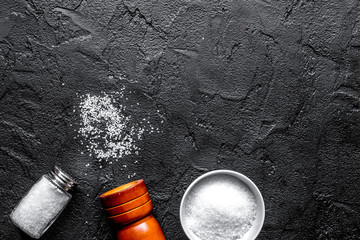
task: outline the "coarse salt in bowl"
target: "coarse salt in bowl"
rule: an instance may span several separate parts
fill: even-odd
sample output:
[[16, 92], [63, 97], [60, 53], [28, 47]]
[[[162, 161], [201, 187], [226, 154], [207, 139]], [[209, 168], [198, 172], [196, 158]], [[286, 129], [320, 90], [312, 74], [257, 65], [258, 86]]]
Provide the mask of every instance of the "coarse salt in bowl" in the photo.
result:
[[215, 170], [205, 174], [193, 181], [186, 191], [182, 199], [180, 207], [180, 216], [181, 224], [186, 234], [190, 240], [252, 240], [256, 238], [262, 227], [265, 216], [265, 208], [263, 199], [259, 190], [251, 180], [242, 174], [234, 171], [226, 170]]

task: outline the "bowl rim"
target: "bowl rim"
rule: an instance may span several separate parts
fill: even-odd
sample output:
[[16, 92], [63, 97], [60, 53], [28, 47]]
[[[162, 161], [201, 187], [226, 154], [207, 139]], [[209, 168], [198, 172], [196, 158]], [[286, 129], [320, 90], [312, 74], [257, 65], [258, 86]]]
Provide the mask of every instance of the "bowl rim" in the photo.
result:
[[246, 236], [248, 237], [243, 239], [256, 239], [260, 232], [263, 226], [265, 218], [265, 205], [264, 200], [260, 191], [253, 181], [243, 174], [232, 170], [221, 169], [219, 170], [214, 170], [201, 175], [192, 182], [187, 188], [183, 196], [180, 204], [180, 208], [179, 212], [181, 225], [187, 237], [191, 240], [202, 240], [199, 238], [194, 238], [189, 229], [185, 227], [184, 218], [184, 206], [185, 200], [192, 189], [198, 183], [203, 179], [213, 175], [220, 175], [222, 174], [232, 176], [237, 178], [245, 184], [253, 193], [257, 204], [260, 204], [257, 209], [261, 212], [259, 224], [258, 225], [256, 231], [253, 232], [251, 236]]

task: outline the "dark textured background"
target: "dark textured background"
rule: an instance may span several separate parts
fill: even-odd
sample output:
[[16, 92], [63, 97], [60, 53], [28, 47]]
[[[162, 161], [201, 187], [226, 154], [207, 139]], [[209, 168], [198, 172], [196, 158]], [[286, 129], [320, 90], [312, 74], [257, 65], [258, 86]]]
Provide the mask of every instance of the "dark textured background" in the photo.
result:
[[[269, 1], [265, 0], [175, 0], [130, 1], [110, 0], [1, 0], [0, 7], [0, 205], [0, 239], [29, 239], [10, 223], [9, 214], [19, 200], [40, 176], [57, 164], [77, 179], [79, 184], [72, 201], [54, 225], [48, 230], [42, 239], [113, 239], [112, 227], [105, 219], [98, 197], [103, 192], [128, 181], [128, 175], [136, 171], [137, 177], [145, 179], [155, 206], [154, 213], [169, 240], [186, 239], [179, 222], [179, 204], [186, 187], [197, 177], [212, 169], [232, 169], [247, 175], [256, 183], [263, 194], [266, 207], [266, 220], [259, 239], [358, 239], [360, 235], [360, 161], [360, 67], [360, 6], [357, 0], [334, 1], [294, 0]], [[133, 92], [128, 101], [129, 108], [140, 118], [146, 114], [154, 117], [153, 125], [160, 129], [159, 133], [145, 134], [140, 146], [139, 155], [128, 155], [111, 165], [102, 165], [88, 154], [76, 138], [79, 121], [79, 95], [114, 91], [124, 85]], [[157, 109], [164, 115], [165, 122], [159, 125], [156, 120]], [[125, 169], [120, 168], [124, 164], [129, 166]]]

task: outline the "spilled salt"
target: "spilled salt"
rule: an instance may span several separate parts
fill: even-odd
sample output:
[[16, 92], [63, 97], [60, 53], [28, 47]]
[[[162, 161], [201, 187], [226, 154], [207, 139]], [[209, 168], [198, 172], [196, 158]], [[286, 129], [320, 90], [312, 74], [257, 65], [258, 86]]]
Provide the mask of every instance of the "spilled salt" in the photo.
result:
[[184, 205], [185, 209], [184, 225], [195, 235], [202, 240], [240, 240], [252, 226], [256, 216], [256, 206], [255, 198], [251, 190], [238, 179], [234, 177], [223, 175], [225, 176], [216, 176], [209, 178], [202, 179], [189, 194]]
[[78, 133], [86, 140], [82, 141], [86, 148], [99, 160], [118, 159], [138, 151], [139, 147], [135, 143], [142, 138], [145, 129], [133, 121], [132, 116], [126, 113], [126, 107], [116, 102], [116, 98], [123, 98], [123, 92], [117, 92], [110, 95], [103, 93], [100, 95], [92, 95], [88, 94], [81, 97], [80, 110], [81, 126]]

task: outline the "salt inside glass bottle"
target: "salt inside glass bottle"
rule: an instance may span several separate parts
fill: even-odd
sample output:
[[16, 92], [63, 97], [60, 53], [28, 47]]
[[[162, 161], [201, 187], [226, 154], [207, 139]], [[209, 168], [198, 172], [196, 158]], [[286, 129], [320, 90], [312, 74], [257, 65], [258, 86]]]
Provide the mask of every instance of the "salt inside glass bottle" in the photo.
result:
[[68, 191], [72, 189], [76, 183], [72, 178], [58, 167], [56, 165], [51, 172], [41, 177], [21, 200], [12, 212], [10, 216], [13, 223], [31, 237], [37, 239], [39, 239], [43, 234], [53, 223], [71, 200], [72, 196]]

